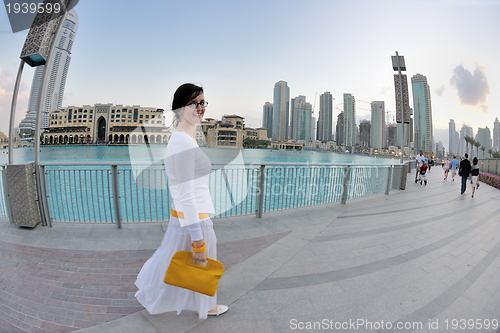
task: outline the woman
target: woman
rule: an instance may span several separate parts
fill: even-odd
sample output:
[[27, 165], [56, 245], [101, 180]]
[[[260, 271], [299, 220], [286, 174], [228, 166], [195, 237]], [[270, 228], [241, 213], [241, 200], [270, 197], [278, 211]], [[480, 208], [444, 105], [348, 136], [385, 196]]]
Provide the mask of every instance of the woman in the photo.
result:
[[473, 162], [471, 169], [472, 183], [471, 181], [472, 187], [472, 198], [474, 197], [474, 193], [476, 188], [479, 188], [478, 178], [479, 174], [479, 170], [478, 161], [477, 157], [474, 157]]
[[174, 117], [173, 125], [177, 127], [169, 141], [164, 162], [173, 201], [169, 224], [165, 235], [160, 246], [145, 264], [139, 274], [135, 283], [138, 289], [135, 295], [138, 301], [147, 309], [150, 314], [157, 314], [176, 310], [178, 315], [183, 310], [197, 311], [200, 319], [206, 319], [208, 315], [219, 315], [225, 313], [229, 308], [224, 305], [217, 305], [215, 296], [211, 297], [185, 289], [165, 284], [163, 280], [167, 268], [174, 253], [178, 251], [192, 251], [194, 259], [201, 263], [205, 261], [207, 257], [216, 259], [216, 240], [212, 220], [208, 217], [208, 213], [214, 213], [214, 208], [211, 199], [208, 186], [208, 178], [211, 171], [211, 165], [210, 161], [197, 144], [195, 139], [196, 125], [200, 123], [202, 119], [208, 104], [205, 100], [203, 88], [192, 84], [183, 84], [175, 91], [172, 106]]
[[451, 163], [448, 156], [444, 162], [443, 166], [444, 172], [444, 180], [447, 180], [448, 175], [451, 167]]

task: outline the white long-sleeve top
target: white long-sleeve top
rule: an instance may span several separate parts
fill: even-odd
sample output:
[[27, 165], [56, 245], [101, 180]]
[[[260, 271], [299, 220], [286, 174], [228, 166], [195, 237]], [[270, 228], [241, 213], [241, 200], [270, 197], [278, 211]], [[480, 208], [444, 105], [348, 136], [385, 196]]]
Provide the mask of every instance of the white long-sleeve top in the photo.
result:
[[184, 214], [184, 219], [179, 219], [181, 226], [187, 227], [193, 241], [199, 240], [203, 238], [200, 225], [199, 213], [215, 213], [213, 203], [209, 192], [208, 179], [212, 168], [210, 160], [197, 144], [191, 136], [184, 132], [178, 131], [174, 131], [168, 143], [164, 163], [169, 183], [169, 186], [175, 209], [175, 210]]

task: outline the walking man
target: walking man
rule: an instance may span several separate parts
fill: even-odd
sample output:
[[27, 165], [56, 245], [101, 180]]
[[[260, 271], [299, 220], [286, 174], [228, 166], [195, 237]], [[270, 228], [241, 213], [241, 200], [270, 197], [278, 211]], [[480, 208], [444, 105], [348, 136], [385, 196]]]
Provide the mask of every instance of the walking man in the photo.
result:
[[416, 168], [415, 183], [417, 183], [417, 180], [419, 173], [420, 168], [423, 164], [425, 157], [423, 156], [423, 152], [424, 151], [420, 150], [418, 155], [415, 157], [416, 161]]
[[461, 193], [459, 194], [463, 194], [465, 192], [466, 188], [467, 179], [468, 179], [471, 169], [471, 165], [469, 160], [468, 159], [468, 155], [467, 152], [464, 156], [464, 159], [460, 162], [459, 167], [459, 174], [461, 177]]

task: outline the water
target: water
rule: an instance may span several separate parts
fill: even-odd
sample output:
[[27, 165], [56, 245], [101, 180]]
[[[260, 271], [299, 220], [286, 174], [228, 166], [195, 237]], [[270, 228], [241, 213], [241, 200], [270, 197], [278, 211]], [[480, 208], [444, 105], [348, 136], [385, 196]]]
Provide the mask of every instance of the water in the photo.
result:
[[[235, 159], [240, 153], [245, 164], [272, 162], [303, 163], [348, 163], [377, 164], [391, 164], [398, 163], [398, 160], [364, 155], [314, 151], [286, 151], [263, 149], [244, 149], [218, 148], [202, 148], [214, 164], [225, 164]], [[155, 145], [150, 150], [144, 146], [79, 146], [57, 147], [42, 147], [40, 157], [41, 162], [68, 162], [111, 161], [116, 162], [121, 161], [148, 162], [161, 160], [165, 151], [165, 146]], [[34, 161], [34, 148], [18, 148], [13, 151], [15, 163]], [[0, 150], [0, 164], [8, 163], [7, 149]]]

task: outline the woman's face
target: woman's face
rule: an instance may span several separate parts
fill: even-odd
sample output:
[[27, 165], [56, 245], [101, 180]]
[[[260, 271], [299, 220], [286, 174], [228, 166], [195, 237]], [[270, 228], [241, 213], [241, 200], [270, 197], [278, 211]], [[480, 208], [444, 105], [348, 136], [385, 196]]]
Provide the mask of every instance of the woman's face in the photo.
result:
[[199, 103], [205, 104], [204, 94], [200, 93], [199, 95], [188, 103], [188, 105], [184, 106], [181, 116], [181, 120], [186, 121], [191, 124], [198, 124], [202, 121], [206, 108]]

